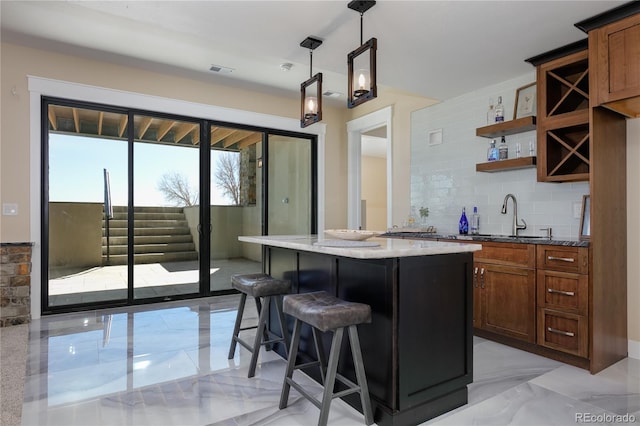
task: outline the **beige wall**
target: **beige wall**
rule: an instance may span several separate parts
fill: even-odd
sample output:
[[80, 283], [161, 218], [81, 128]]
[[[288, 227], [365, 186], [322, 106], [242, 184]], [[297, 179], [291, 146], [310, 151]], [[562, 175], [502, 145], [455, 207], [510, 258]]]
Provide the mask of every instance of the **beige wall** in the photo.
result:
[[[2, 242], [22, 242], [31, 240], [29, 194], [31, 172], [29, 166], [29, 93], [27, 89], [27, 76], [29, 75], [175, 99], [297, 119], [299, 112], [299, 99], [295, 96], [291, 98], [235, 88], [215, 76], [208, 79], [196, 80], [83, 58], [58, 54], [2, 42], [0, 49], [1, 60], [1, 100], [0, 135], [1, 139], [0, 162], [0, 197], [2, 202], [18, 203], [20, 213], [16, 216], [1, 216], [0, 231]], [[325, 179], [325, 188], [331, 188], [326, 197], [327, 206], [325, 220], [325, 227], [335, 228], [346, 227], [346, 162], [339, 161]], [[327, 125], [325, 154], [327, 158], [345, 159], [346, 155], [346, 144], [345, 117], [347, 109], [325, 106], [323, 110], [323, 122]]]
[[387, 206], [386, 181], [387, 177], [386, 172], [386, 158], [363, 156], [361, 160], [361, 173], [362, 177], [361, 190], [361, 198], [366, 201], [366, 230], [384, 231], [387, 227], [387, 217], [386, 212]]

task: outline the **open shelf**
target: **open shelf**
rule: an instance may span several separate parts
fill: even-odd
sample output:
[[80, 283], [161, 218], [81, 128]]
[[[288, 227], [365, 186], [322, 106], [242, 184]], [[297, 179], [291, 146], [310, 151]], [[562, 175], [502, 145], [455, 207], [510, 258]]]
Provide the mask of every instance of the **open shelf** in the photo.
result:
[[516, 134], [528, 131], [536, 130], [536, 116], [528, 116], [517, 119], [494, 124], [482, 127], [476, 129], [476, 136], [488, 138], [494, 138]]
[[529, 168], [536, 168], [536, 156], [531, 156], [529, 157], [524, 157], [480, 163], [476, 164], [476, 172], [495, 172], [502, 171], [515, 170]]

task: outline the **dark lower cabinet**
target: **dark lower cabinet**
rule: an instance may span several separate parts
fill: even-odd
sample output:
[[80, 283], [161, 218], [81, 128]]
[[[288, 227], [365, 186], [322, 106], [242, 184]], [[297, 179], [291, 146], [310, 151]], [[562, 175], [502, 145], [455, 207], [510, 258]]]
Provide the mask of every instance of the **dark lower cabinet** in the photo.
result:
[[[291, 279], [293, 293], [323, 290], [346, 300], [369, 304], [372, 309], [372, 322], [358, 327], [375, 422], [381, 425], [416, 425], [467, 403], [467, 385], [472, 382], [472, 342], [473, 298], [472, 273], [473, 255], [469, 253], [378, 259], [358, 259], [272, 247], [267, 247], [265, 251], [266, 272], [275, 277]], [[348, 343], [345, 338], [339, 372], [354, 381], [355, 376]], [[310, 330], [303, 329], [301, 341], [302, 357], [315, 358]], [[344, 398], [349, 404], [361, 410], [357, 394]], [[326, 352], [330, 350], [331, 332], [322, 336]], [[317, 368], [310, 368], [306, 373], [318, 380]], [[284, 349], [280, 346], [275, 349], [284, 357]], [[293, 321], [288, 319], [290, 331]]]

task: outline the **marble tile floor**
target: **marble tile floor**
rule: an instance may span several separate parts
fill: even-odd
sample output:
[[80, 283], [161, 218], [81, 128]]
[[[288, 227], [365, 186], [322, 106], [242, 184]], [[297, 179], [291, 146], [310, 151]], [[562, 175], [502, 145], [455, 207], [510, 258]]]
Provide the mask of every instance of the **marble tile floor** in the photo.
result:
[[[45, 317], [31, 322], [22, 417], [22, 424], [26, 426], [62, 425], [66, 426], [121, 425], [311, 425], [317, 423], [318, 409], [292, 389], [288, 408], [279, 411], [278, 405], [285, 363], [276, 353], [262, 351], [255, 379], [246, 378], [250, 354], [242, 348], [237, 349], [234, 359], [228, 361], [227, 354], [239, 295], [210, 298]], [[474, 338], [474, 382], [469, 387], [469, 403], [423, 424], [438, 425], [571, 425], [578, 423], [623, 424], [625, 419], [640, 424], [640, 360], [628, 358], [594, 376], [586, 371], [480, 338]], [[362, 425], [362, 415], [340, 400], [333, 400], [329, 425]], [[244, 325], [255, 323], [257, 318], [254, 306], [249, 303]], [[297, 380], [303, 380], [320, 395], [320, 386], [300, 373]]]

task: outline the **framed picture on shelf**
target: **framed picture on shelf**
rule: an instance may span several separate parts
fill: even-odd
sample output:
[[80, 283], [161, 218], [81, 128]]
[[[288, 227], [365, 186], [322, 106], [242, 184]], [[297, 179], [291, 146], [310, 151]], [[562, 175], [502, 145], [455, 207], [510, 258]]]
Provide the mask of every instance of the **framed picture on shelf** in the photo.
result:
[[581, 216], [580, 227], [580, 236], [579, 238], [581, 241], [590, 240], [590, 195], [583, 195]]
[[516, 94], [514, 110], [514, 120], [519, 118], [536, 115], [536, 82], [521, 87], [516, 90]]

